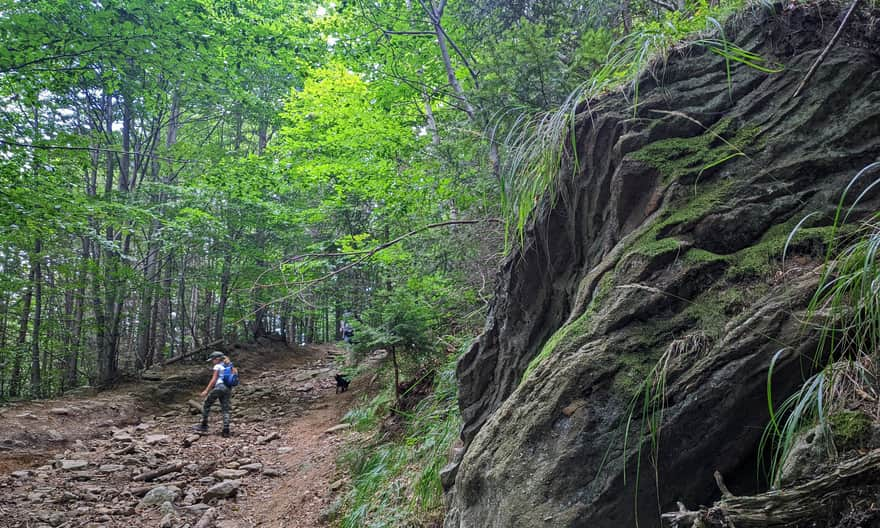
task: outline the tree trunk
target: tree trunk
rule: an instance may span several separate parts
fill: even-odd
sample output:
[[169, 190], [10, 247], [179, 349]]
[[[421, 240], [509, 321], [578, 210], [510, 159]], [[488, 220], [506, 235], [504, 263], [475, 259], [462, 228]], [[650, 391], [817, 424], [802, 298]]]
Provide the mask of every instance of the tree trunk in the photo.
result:
[[158, 326], [156, 333], [156, 351], [159, 358], [165, 359], [165, 348], [168, 336], [171, 301], [172, 281], [172, 268], [173, 261], [170, 254], [165, 258], [165, 262], [162, 272], [163, 275], [161, 293], [157, 316]]
[[187, 256], [183, 255], [181, 262], [181, 267], [179, 271], [177, 299], [178, 303], [177, 315], [178, 319], [179, 343], [179, 354], [185, 354], [187, 350], [186, 342], [187, 326], [187, 319], [185, 273], [187, 265]]
[[394, 387], [396, 403], [396, 407], [400, 408], [400, 392], [399, 371], [399, 367], [397, 359], [396, 348], [394, 345], [389, 347], [392, 358], [394, 373]]
[[[475, 112], [458, 80], [452, 65], [447, 45], [447, 40], [440, 21], [442, 14], [442, 7], [438, 10], [434, 10], [434, 13], [431, 17], [442, 59], [447, 75], [448, 82], [453, 89], [469, 119], [474, 120], [475, 116]], [[441, 6], [445, 5], [445, 0], [442, 0]]]
[[432, 108], [430, 98], [426, 90], [423, 90], [422, 94], [424, 101], [426, 116], [426, 126], [431, 135], [433, 147], [439, 147], [441, 139]]
[[223, 339], [224, 321], [226, 305], [227, 305], [230, 285], [231, 273], [231, 265], [232, 259], [231, 252], [227, 250], [224, 255], [221, 276], [220, 294], [215, 322], [214, 335], [214, 339]]
[[13, 363], [13, 367], [10, 382], [10, 396], [17, 397], [21, 395], [22, 386], [21, 373], [21, 358], [25, 347], [29, 325], [31, 304], [33, 291], [32, 287], [35, 277], [35, 269], [31, 267], [28, 280], [28, 287], [22, 299], [22, 308], [19, 323], [19, 331], [16, 343], [16, 348]]
[[84, 312], [86, 261], [88, 257], [87, 240], [83, 237], [83, 246], [81, 267], [79, 277], [79, 285], [76, 293], [75, 304], [75, 312], [73, 324], [71, 330], [71, 346], [68, 352], [66, 367], [66, 388], [75, 388], [78, 384], [79, 353], [82, 342], [82, 325]]
[[[141, 298], [140, 308], [138, 312], [136, 355], [136, 370], [141, 371], [150, 367], [151, 354], [150, 349], [153, 344], [150, 340], [150, 329], [152, 325], [153, 305], [153, 297], [154, 289], [152, 285], [155, 275], [155, 256], [158, 251], [155, 243], [149, 243], [147, 251], [146, 262], [144, 266], [144, 285]], [[150, 229], [149, 239], [153, 238], [154, 229]]]
[[30, 390], [32, 397], [36, 398], [40, 397], [41, 392], [40, 350], [39, 346], [40, 340], [40, 331], [42, 320], [42, 283], [43, 281], [41, 255], [42, 249], [42, 240], [37, 238], [34, 247], [34, 253], [31, 259], [31, 265], [34, 270], [34, 316], [32, 332], [31, 355]]

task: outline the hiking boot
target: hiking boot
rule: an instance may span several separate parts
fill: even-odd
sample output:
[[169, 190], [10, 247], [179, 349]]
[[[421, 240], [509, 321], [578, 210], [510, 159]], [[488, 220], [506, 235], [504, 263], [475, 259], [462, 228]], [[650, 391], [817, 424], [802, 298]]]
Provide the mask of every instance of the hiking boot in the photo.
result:
[[225, 438], [227, 438], [231, 436], [230, 430], [228, 428], [224, 428], [222, 431], [221, 436]]
[[205, 433], [209, 430], [207, 424], [199, 424], [193, 426], [192, 429], [197, 432], [201, 433]]

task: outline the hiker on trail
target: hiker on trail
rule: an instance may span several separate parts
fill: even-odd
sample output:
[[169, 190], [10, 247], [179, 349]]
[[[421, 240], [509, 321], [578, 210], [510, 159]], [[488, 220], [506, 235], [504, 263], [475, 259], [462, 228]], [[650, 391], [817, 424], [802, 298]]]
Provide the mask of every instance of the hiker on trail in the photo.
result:
[[344, 321], [342, 325], [342, 332], [343, 341], [350, 344], [354, 335], [354, 329], [348, 321]]
[[233, 367], [229, 358], [219, 351], [214, 351], [209, 356], [207, 360], [213, 363], [213, 373], [212, 378], [205, 389], [201, 392], [201, 396], [206, 398], [203, 405], [201, 423], [193, 428], [199, 432], [208, 432], [208, 418], [211, 407], [215, 401], [219, 399], [222, 413], [223, 422], [222, 437], [230, 437], [230, 402], [233, 383], [231, 385], [227, 376], [234, 373], [237, 382], [237, 370]]

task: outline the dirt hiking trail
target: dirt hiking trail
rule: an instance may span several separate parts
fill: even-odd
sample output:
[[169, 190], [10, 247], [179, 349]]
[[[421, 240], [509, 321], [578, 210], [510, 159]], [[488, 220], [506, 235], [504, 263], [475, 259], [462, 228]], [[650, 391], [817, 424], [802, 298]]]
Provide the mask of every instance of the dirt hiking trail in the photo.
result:
[[93, 395], [77, 395], [58, 400], [9, 404], [0, 410], [0, 526], [13, 528], [146, 527], [179, 528], [318, 527], [344, 481], [334, 465], [346, 427], [339, 422], [365, 388], [356, 379], [348, 392], [336, 394], [334, 357], [344, 351], [325, 345], [291, 349], [279, 344], [240, 349], [229, 354], [240, 370], [242, 381], [234, 390], [232, 402], [232, 438], [221, 438], [219, 403], [211, 410], [209, 434], [197, 435], [191, 427], [198, 422], [199, 392], [211, 377], [206, 364], [175, 366], [146, 376], [152, 380]]

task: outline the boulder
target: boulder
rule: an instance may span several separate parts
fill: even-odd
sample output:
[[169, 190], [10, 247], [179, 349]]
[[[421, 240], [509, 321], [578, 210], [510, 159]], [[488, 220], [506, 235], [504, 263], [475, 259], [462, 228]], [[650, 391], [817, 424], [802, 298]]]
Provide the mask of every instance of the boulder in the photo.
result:
[[210, 487], [203, 495], [202, 500], [206, 502], [216, 499], [227, 498], [235, 496], [240, 488], [241, 482], [240, 480], [226, 480]]
[[173, 486], [158, 486], [150, 490], [140, 501], [139, 506], [143, 507], [156, 505], [160, 505], [166, 502], [170, 502], [172, 503], [180, 496], [181, 492], [180, 488]]
[[216, 470], [212, 475], [216, 478], [223, 480], [228, 479], [232, 479], [239, 478], [248, 474], [247, 470], [232, 469], [226, 468]]
[[252, 463], [243, 465], [238, 468], [247, 472], [259, 472], [263, 469], [263, 464], [259, 463]]
[[[872, 94], [880, 93], [880, 34], [853, 24], [827, 56], [805, 92], [796, 101], [790, 95], [837, 27], [821, 21], [838, 17], [838, 6], [822, 3], [733, 21], [725, 31], [726, 38], [785, 67], [775, 75], [734, 64], [729, 77], [724, 59], [697, 45], [677, 47], [663, 66], [641, 78], [637, 106], [614, 93], [582, 105], [576, 124], [577, 164], [566, 161], [555, 185], [559, 200], [538, 203], [523, 245], [505, 260], [484, 332], [457, 365], [464, 453], [443, 471], [448, 503], [445, 528], [481, 526], [537, 526], [606, 528], [659, 526], [659, 514], [677, 506], [708, 504], [720, 496], [712, 474], [718, 469], [735, 495], [758, 491], [755, 477], [759, 442], [768, 420], [766, 384], [774, 355], [773, 394], [780, 401], [795, 391], [810, 373], [800, 358], [813, 356], [818, 338], [802, 325], [840, 196], [859, 169], [880, 158], [880, 106]], [[850, 214], [853, 221], [878, 209], [877, 188], [872, 188]], [[788, 266], [782, 271], [782, 253], [793, 225], [816, 210], [787, 249]], [[647, 424], [662, 415], [660, 431], [652, 435]], [[867, 189], [868, 180], [852, 187], [852, 197]], [[644, 400], [658, 402], [642, 414]]]

